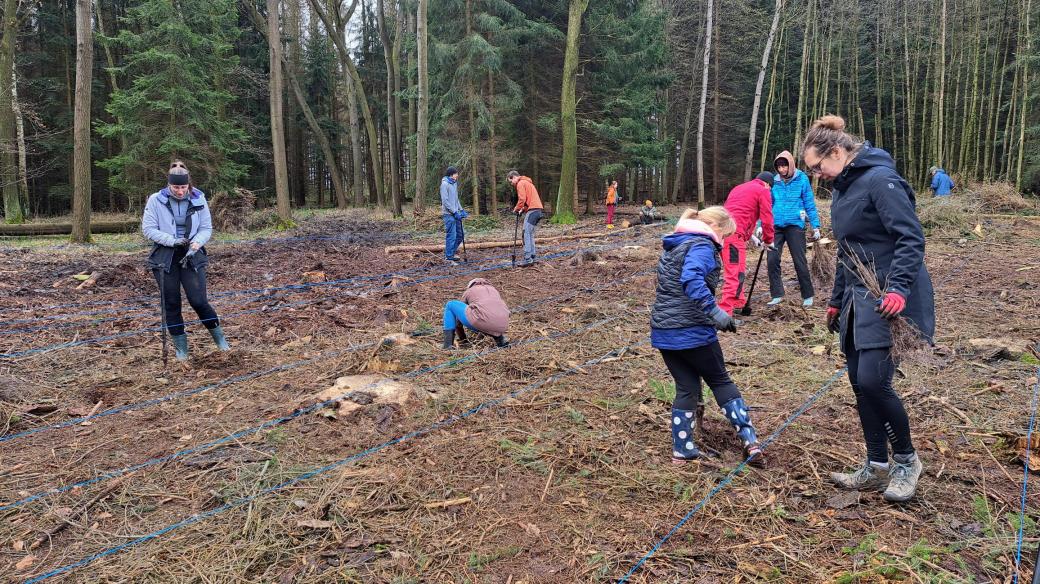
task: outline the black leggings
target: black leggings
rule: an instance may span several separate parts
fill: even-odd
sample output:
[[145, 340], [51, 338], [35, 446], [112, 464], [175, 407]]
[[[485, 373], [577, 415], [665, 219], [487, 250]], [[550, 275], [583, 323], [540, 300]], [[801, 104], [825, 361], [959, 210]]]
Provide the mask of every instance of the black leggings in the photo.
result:
[[847, 326], [845, 344], [848, 351], [846, 355], [849, 379], [854, 392], [866, 444], [869, 461], [883, 463], [888, 462], [888, 444], [890, 443], [894, 454], [907, 455], [914, 452], [907, 413], [901, 400], [893, 389], [892, 382], [897, 365], [892, 360], [889, 348], [856, 350], [853, 343], [854, 315], [850, 313]]
[[673, 408], [684, 410], [694, 410], [702, 398], [702, 379], [708, 384], [716, 401], [720, 407], [732, 400], [741, 397], [739, 390], [730, 377], [726, 368], [720, 344], [716, 341], [711, 344], [698, 348], [678, 350], [659, 349], [666, 365], [675, 380], [676, 392]]
[[768, 253], [767, 260], [771, 297], [784, 297], [784, 288], [781, 270], [781, 255], [786, 242], [789, 249], [794, 265], [802, 298], [805, 299], [815, 296], [809, 267], [806, 256], [806, 241], [804, 228], [794, 226], [776, 227], [774, 240], [776, 251]]
[[183, 248], [178, 248], [175, 252], [169, 273], [162, 274], [161, 268], [152, 270], [157, 282], [162, 288], [166, 324], [171, 335], [177, 336], [185, 334], [182, 313], [182, 303], [180, 291], [182, 287], [190, 305], [195, 311], [205, 327], [210, 330], [219, 326], [218, 315], [207, 300], [205, 271], [204, 267], [196, 271], [190, 267], [182, 269], [179, 263], [186, 253]]

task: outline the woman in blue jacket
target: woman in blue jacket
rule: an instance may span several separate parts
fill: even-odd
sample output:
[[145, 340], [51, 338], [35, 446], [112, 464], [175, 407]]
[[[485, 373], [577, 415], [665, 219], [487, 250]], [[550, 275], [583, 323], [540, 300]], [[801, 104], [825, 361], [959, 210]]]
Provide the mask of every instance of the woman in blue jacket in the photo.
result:
[[188, 359], [188, 345], [181, 309], [181, 287], [192, 307], [220, 350], [230, 350], [216, 313], [207, 300], [205, 270], [209, 260], [204, 246], [212, 235], [211, 215], [203, 192], [191, 186], [190, 174], [183, 164], [175, 160], [169, 171], [167, 186], [150, 196], [145, 207], [142, 222], [142, 232], [154, 244], [148, 263], [160, 287], [166, 324], [174, 344], [176, 358], [182, 361]]
[[765, 462], [747, 406], [728, 373], [715, 329], [736, 332], [735, 320], [716, 304], [715, 293], [721, 278], [722, 266], [720, 255], [723, 240], [736, 230], [736, 224], [724, 207], [716, 206], [698, 212], [691, 209], [683, 213], [673, 234], [664, 237], [662, 254], [657, 269], [656, 299], [651, 312], [651, 344], [661, 352], [664, 362], [675, 380], [676, 396], [670, 413], [673, 443], [672, 462], [679, 465], [698, 457], [699, 451], [694, 441], [703, 413], [701, 380], [706, 381], [726, 418], [734, 427], [751, 464], [761, 466]]
[[793, 260], [804, 308], [813, 305], [814, 290], [806, 255], [805, 219], [808, 218], [813, 229], [813, 239], [820, 240], [820, 223], [810, 182], [806, 174], [796, 168], [793, 155], [787, 151], [782, 151], [774, 161], [774, 167], [777, 172], [772, 187], [773, 204], [772, 209], [775, 229], [774, 246], [768, 253], [768, 272], [772, 299], [767, 305], [779, 305], [783, 300], [784, 288], [781, 270], [781, 255], [786, 242]]
[[[831, 212], [832, 227], [839, 244], [836, 277], [827, 312], [828, 327], [839, 335], [866, 442], [868, 458], [863, 467], [851, 473], [831, 473], [832, 480], [844, 488], [863, 490], [883, 490], [888, 501], [906, 501], [914, 496], [923, 466], [913, 446], [907, 413], [892, 384], [897, 365], [890, 353], [892, 343], [889, 321], [900, 316], [915, 326], [928, 343], [934, 335], [934, 305], [932, 284], [924, 262], [925, 238], [915, 210], [915, 194], [905, 179], [898, 174], [891, 155], [845, 132], [845, 121], [839, 116], [825, 116], [814, 123], [802, 146], [802, 159], [811, 171], [833, 181]], [[886, 286], [882, 298], [873, 298], [847, 258], [853, 253], [866, 265], [874, 267], [879, 282]], [[892, 449], [892, 463], [890, 467], [888, 448]]]

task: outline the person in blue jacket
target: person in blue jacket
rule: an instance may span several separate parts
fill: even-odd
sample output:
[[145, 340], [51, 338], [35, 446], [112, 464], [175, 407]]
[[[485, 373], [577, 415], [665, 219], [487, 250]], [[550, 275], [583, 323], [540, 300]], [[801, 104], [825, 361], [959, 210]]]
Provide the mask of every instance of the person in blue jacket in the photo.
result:
[[749, 408], [728, 373], [716, 330], [736, 332], [736, 321], [716, 303], [715, 294], [722, 277], [721, 242], [736, 230], [736, 224], [724, 207], [714, 206], [699, 211], [688, 209], [680, 218], [673, 233], [663, 238], [663, 251], [657, 269], [656, 299], [651, 311], [651, 345], [659, 350], [666, 365], [675, 380], [676, 396], [671, 409], [672, 457], [673, 464], [682, 464], [701, 455], [694, 439], [703, 417], [702, 379], [707, 383], [727, 420], [735, 429], [749, 463], [758, 466], [764, 465], [764, 457], [749, 415]]
[[462, 221], [469, 214], [462, 208], [458, 195], [458, 182], [459, 172], [455, 167], [449, 166], [446, 170], [440, 185], [440, 195], [442, 206], [442, 216], [445, 227], [445, 257], [447, 261], [454, 263], [462, 260], [457, 255], [458, 246], [462, 244], [464, 236]]
[[783, 301], [784, 288], [781, 270], [781, 257], [785, 242], [788, 246], [793, 261], [804, 308], [813, 305], [814, 289], [806, 256], [805, 218], [808, 218], [813, 229], [813, 240], [820, 240], [820, 222], [811, 185], [807, 175], [796, 168], [794, 157], [790, 152], [785, 150], [774, 159], [774, 167], [777, 172], [772, 186], [773, 214], [775, 231], [773, 248], [768, 251], [768, 270], [771, 298], [767, 305], [773, 306], [778, 305]]
[[948, 196], [951, 192], [955, 185], [950, 176], [941, 168], [933, 166], [930, 169], [931, 180], [930, 187], [933, 190], [934, 196]]
[[[811, 125], [802, 148], [802, 159], [811, 171], [833, 181], [831, 223], [838, 245], [835, 281], [827, 311], [828, 329], [838, 333], [865, 438], [868, 459], [862, 468], [850, 473], [831, 473], [832, 480], [842, 488], [884, 491], [884, 499], [900, 503], [913, 497], [924, 467], [913, 445], [908, 415], [892, 384], [898, 364], [892, 355], [891, 319], [902, 318], [916, 328], [923, 340], [932, 343], [935, 327], [933, 287], [925, 263], [925, 236], [915, 209], [915, 196], [908, 182], [898, 173], [891, 155], [844, 131], [845, 123], [840, 116], [824, 116]], [[849, 258], [853, 254], [876, 271], [878, 281], [885, 286], [881, 299], [873, 297]], [[889, 446], [893, 454], [889, 465]]]
[[203, 192], [192, 186], [189, 172], [182, 162], [174, 161], [169, 171], [167, 186], [150, 196], [145, 207], [142, 220], [142, 232], [154, 244], [147, 263], [160, 287], [166, 324], [175, 348], [175, 358], [182, 361], [189, 358], [188, 344], [182, 315], [181, 287], [192, 307], [220, 350], [225, 351], [230, 349], [216, 312], [208, 301], [206, 290], [206, 267], [209, 262], [205, 247], [212, 234], [211, 214]]

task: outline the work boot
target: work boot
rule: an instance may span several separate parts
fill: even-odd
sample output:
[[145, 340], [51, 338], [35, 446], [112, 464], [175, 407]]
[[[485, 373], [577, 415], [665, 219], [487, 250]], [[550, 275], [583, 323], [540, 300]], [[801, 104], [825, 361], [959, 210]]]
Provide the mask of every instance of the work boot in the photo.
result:
[[869, 490], [884, 491], [887, 487], [889, 483], [889, 469], [879, 467], [867, 461], [864, 466], [852, 472], [848, 473], [831, 472], [830, 477], [833, 482], [840, 487], [851, 490]]
[[445, 329], [443, 332], [443, 342], [442, 349], [449, 350], [454, 348], [455, 329]]
[[455, 334], [458, 339], [460, 348], [470, 346], [470, 344], [466, 334], [465, 329], [462, 325], [457, 325], [455, 329]]
[[734, 398], [725, 404], [722, 408], [726, 418], [733, 426], [742, 444], [744, 452], [746, 458], [750, 458], [749, 463], [754, 466], [764, 466], [765, 460], [754, 428], [751, 422], [747, 405], [742, 398]]
[[671, 413], [671, 425], [673, 442], [672, 463], [680, 465], [699, 457], [700, 453], [694, 442], [695, 424], [695, 411], [672, 408]]
[[912, 498], [916, 491], [918, 480], [923, 470], [923, 464], [915, 452], [907, 455], [894, 454], [890, 475], [890, 480], [887, 488], [884, 492], [884, 498], [891, 502], [905, 502]]
[[179, 335], [170, 335], [175, 349], [175, 358], [180, 361], [188, 361], [189, 355], [187, 337], [186, 333]]
[[230, 351], [230, 347], [227, 341], [224, 333], [221, 327], [217, 326], [212, 329], [208, 329], [216, 345], [220, 351]]
[[503, 348], [508, 347], [509, 343], [503, 335], [495, 336], [492, 337], [495, 342], [496, 347]]
[[767, 306], [776, 306], [782, 303], [783, 299], [782, 297], [773, 297], [767, 304]]

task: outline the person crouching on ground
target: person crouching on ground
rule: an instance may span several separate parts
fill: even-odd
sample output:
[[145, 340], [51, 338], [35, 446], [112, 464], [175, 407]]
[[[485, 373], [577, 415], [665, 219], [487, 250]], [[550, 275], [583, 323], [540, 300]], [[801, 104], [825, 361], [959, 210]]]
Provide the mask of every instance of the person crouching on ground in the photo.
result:
[[142, 220], [142, 232], [154, 244], [147, 263], [160, 287], [166, 324], [174, 344], [176, 360], [188, 360], [189, 351], [182, 313], [181, 287], [192, 307], [220, 350], [230, 350], [216, 312], [207, 300], [205, 272], [209, 260], [204, 246], [212, 235], [211, 215], [203, 192], [191, 186], [190, 174], [182, 163], [171, 167], [168, 177], [168, 185], [150, 196], [145, 207]]
[[662, 254], [657, 269], [656, 299], [651, 312], [651, 344], [660, 351], [664, 361], [675, 381], [676, 395], [671, 412], [672, 462], [679, 465], [700, 455], [694, 440], [701, 422], [703, 410], [701, 379], [706, 382], [727, 420], [733, 425], [751, 464], [764, 465], [764, 457], [751, 421], [748, 407], [728, 373], [716, 330], [736, 332], [735, 320], [715, 302], [715, 294], [722, 277], [721, 242], [736, 230], [736, 224], [724, 207], [714, 206], [698, 212], [688, 208], [679, 219], [674, 233], [664, 237]]
[[[915, 210], [915, 196], [908, 182], [898, 173], [890, 154], [846, 132], [844, 118], [830, 115], [818, 119], [809, 130], [802, 146], [802, 158], [810, 171], [833, 181], [831, 220], [838, 246], [835, 284], [827, 308], [827, 327], [838, 334], [866, 443], [867, 459], [862, 467], [850, 473], [831, 473], [832, 480], [842, 488], [883, 491], [885, 500], [903, 503], [914, 496], [923, 467], [912, 442], [909, 418], [901, 400], [893, 388], [893, 378], [898, 364], [891, 354], [892, 340], [890, 320], [901, 316], [914, 325], [924, 341], [932, 342], [935, 326], [933, 287], [925, 263], [925, 236]], [[864, 264], [875, 270], [878, 280], [886, 286], [883, 298], [875, 300], [848, 257], [854, 252]], [[893, 464], [889, 465], [889, 445]]]
[[497, 290], [484, 278], [476, 278], [469, 282], [461, 299], [448, 301], [444, 307], [443, 328], [444, 334], [443, 349], [452, 349], [457, 335], [460, 345], [468, 342], [465, 331], [466, 328], [491, 336], [499, 348], [509, 346], [504, 335], [508, 326], [510, 311]]
[[653, 223], [656, 219], [656, 210], [652, 201], [648, 199], [645, 201], [640, 213], [641, 224], [645, 225]]

